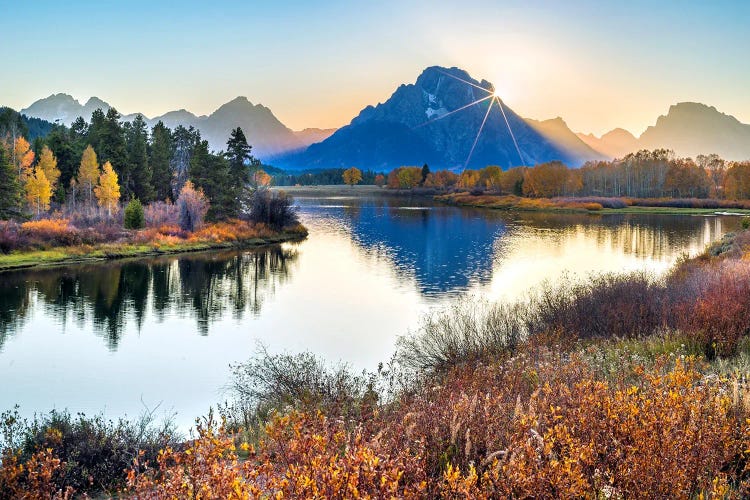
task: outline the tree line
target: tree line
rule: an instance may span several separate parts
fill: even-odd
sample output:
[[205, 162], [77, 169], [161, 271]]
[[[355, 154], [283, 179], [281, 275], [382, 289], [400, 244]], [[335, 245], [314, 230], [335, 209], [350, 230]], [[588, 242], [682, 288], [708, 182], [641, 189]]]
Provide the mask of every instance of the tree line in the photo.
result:
[[249, 206], [250, 186], [270, 184], [270, 176], [262, 171], [241, 128], [232, 129], [225, 151], [213, 152], [196, 128], [179, 126], [172, 130], [160, 121], [149, 130], [142, 115], [137, 115], [132, 121], [124, 122], [116, 109], [111, 108], [105, 113], [101, 108], [93, 112], [89, 123], [80, 117], [69, 127], [55, 123], [45, 136], [36, 136], [31, 143], [26, 139], [30, 129], [20, 114], [0, 113], [0, 219], [22, 218], [30, 215], [40, 217], [52, 208], [71, 213], [96, 209], [109, 216], [119, 210], [120, 201], [137, 200], [142, 203], [175, 201], [186, 187], [203, 195], [209, 203], [207, 218], [215, 220], [236, 217]]
[[750, 161], [733, 162], [724, 160], [716, 154], [700, 155], [694, 159], [677, 157], [671, 150], [658, 149], [653, 151], [643, 150], [612, 161], [589, 161], [579, 169], [570, 168], [558, 161], [544, 163], [531, 167], [516, 167], [503, 171], [499, 166], [490, 166], [477, 170], [467, 169], [458, 174], [447, 170], [431, 171], [427, 165], [420, 167], [401, 167], [390, 172], [386, 181], [387, 187], [395, 189], [411, 189], [419, 187], [442, 189], [465, 189], [486, 191], [532, 197], [587, 196], [645, 198], [709, 198], [739, 200], [750, 199]]

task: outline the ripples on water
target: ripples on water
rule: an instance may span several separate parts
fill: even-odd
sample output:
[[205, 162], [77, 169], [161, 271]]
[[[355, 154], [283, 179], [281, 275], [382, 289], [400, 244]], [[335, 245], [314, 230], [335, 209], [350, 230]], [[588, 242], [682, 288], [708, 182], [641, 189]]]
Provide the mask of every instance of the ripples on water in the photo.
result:
[[335, 198], [299, 198], [303, 220], [310, 230], [309, 240], [258, 251], [207, 253], [0, 274], [0, 409], [19, 403], [24, 414], [64, 407], [90, 413], [104, 410], [108, 416], [135, 415], [146, 405], [176, 412], [183, 428], [223, 397], [219, 389], [227, 382], [229, 364], [249, 358], [260, 341], [274, 351], [313, 351], [333, 361], [343, 360], [357, 367], [372, 368], [390, 357], [396, 337], [416, 327], [422, 313], [466, 293], [511, 300], [546, 279], [552, 280], [569, 271], [576, 274], [643, 269], [662, 273], [684, 252], [695, 254], [720, 235], [739, 226], [739, 218], [643, 215], [601, 216], [540, 213], [511, 214], [495, 211], [456, 208], [395, 198]]

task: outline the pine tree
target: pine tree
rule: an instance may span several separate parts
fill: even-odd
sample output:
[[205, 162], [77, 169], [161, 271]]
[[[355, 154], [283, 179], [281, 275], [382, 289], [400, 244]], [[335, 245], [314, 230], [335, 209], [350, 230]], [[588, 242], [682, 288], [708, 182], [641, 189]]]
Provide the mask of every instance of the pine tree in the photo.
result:
[[195, 129], [191, 126], [187, 129], [181, 125], [175, 128], [172, 136], [173, 152], [171, 164], [171, 168], [174, 173], [172, 188], [172, 192], [176, 194], [181, 192], [183, 186], [188, 179], [192, 156], [194, 151], [201, 143], [201, 138], [199, 130]]
[[87, 195], [89, 206], [91, 206], [93, 201], [93, 190], [99, 180], [100, 172], [96, 153], [90, 144], [83, 152], [78, 173], [78, 182]]
[[235, 216], [239, 214], [243, 204], [247, 202], [249, 197], [248, 186], [252, 177], [252, 172], [256, 171], [260, 166], [260, 162], [252, 156], [251, 152], [252, 148], [248, 143], [243, 131], [238, 127], [231, 131], [230, 137], [227, 143], [227, 151], [225, 155], [229, 163], [229, 182], [226, 188], [231, 194], [231, 203], [226, 207], [231, 215]]
[[55, 198], [61, 202], [65, 200], [65, 187], [69, 185], [71, 180], [76, 174], [83, 149], [77, 154], [71, 131], [61, 125], [55, 125], [50, 133], [45, 139], [47, 145], [52, 151], [57, 160], [57, 167], [60, 171], [60, 176], [55, 194]]
[[237, 203], [236, 198], [232, 198], [234, 194], [228, 187], [230, 183], [230, 177], [229, 164], [223, 155], [216, 155], [209, 152], [207, 141], [203, 140], [193, 151], [190, 165], [189, 176], [195, 187], [202, 190], [210, 202], [210, 206], [207, 217], [212, 220], [218, 220], [234, 216]]
[[0, 141], [0, 219], [5, 220], [21, 215], [21, 187], [18, 179], [16, 170], [10, 160], [10, 156]]
[[97, 198], [100, 207], [106, 208], [108, 217], [111, 217], [113, 211], [117, 210], [117, 204], [120, 198], [120, 187], [117, 174], [108, 160], [103, 166], [102, 172], [99, 178], [99, 184], [93, 189]]
[[155, 194], [152, 182], [152, 173], [148, 161], [148, 137], [146, 125], [142, 115], [138, 114], [132, 122], [125, 124], [124, 128], [128, 155], [128, 171], [130, 175], [126, 189], [131, 198], [134, 197], [145, 202], [153, 200]]
[[101, 163], [108, 161], [117, 169], [118, 178], [123, 186], [128, 186], [130, 181], [130, 173], [128, 167], [128, 158], [124, 132], [122, 125], [120, 123], [120, 115], [115, 108], [110, 108], [105, 115], [96, 111], [92, 115], [92, 121], [88, 131], [90, 143], [95, 149]]
[[152, 128], [149, 162], [151, 169], [152, 177], [152, 181], [155, 188], [156, 199], [160, 200], [173, 199], [172, 184], [173, 180], [172, 159], [174, 151], [171, 132], [161, 120]]
[[124, 214], [123, 224], [126, 229], [140, 229], [144, 227], [145, 223], [143, 206], [137, 198], [132, 198], [125, 209]]

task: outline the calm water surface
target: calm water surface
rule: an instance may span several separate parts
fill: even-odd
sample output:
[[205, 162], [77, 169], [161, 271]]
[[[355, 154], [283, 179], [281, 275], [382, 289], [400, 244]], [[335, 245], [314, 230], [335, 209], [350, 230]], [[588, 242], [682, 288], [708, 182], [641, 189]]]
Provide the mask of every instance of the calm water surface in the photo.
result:
[[302, 219], [311, 231], [307, 241], [251, 252], [210, 253], [0, 274], [0, 410], [19, 404], [24, 415], [55, 408], [90, 413], [104, 412], [107, 417], [136, 416], [146, 407], [176, 414], [176, 422], [184, 429], [212, 405], [226, 399], [222, 389], [229, 379], [229, 365], [248, 359], [262, 343], [272, 352], [310, 350], [330, 360], [370, 369], [391, 356], [396, 338], [418, 327], [422, 314], [468, 293], [493, 299], [515, 299], [545, 280], [555, 280], [565, 273], [581, 276], [594, 272], [642, 270], [664, 273], [682, 253], [695, 254], [724, 233], [739, 228], [739, 218], [728, 216], [595, 216], [504, 212], [454, 208], [400, 198], [298, 198]]

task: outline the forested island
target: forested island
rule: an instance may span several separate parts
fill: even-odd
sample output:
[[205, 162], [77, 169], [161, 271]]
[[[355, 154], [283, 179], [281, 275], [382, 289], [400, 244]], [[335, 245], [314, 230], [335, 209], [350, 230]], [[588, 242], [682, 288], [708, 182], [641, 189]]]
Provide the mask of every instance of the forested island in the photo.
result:
[[6, 108], [0, 116], [0, 270], [42, 264], [232, 247], [253, 246], [303, 237], [307, 233], [296, 218], [291, 199], [282, 193], [269, 191], [270, 176], [261, 169], [242, 130], [236, 127], [228, 138], [226, 151], [212, 152], [197, 129], [178, 127], [173, 131], [159, 121], [149, 132], [140, 114], [131, 122], [122, 122], [116, 109], [94, 111], [90, 123], [79, 117], [70, 128], [57, 124], [45, 128]]

